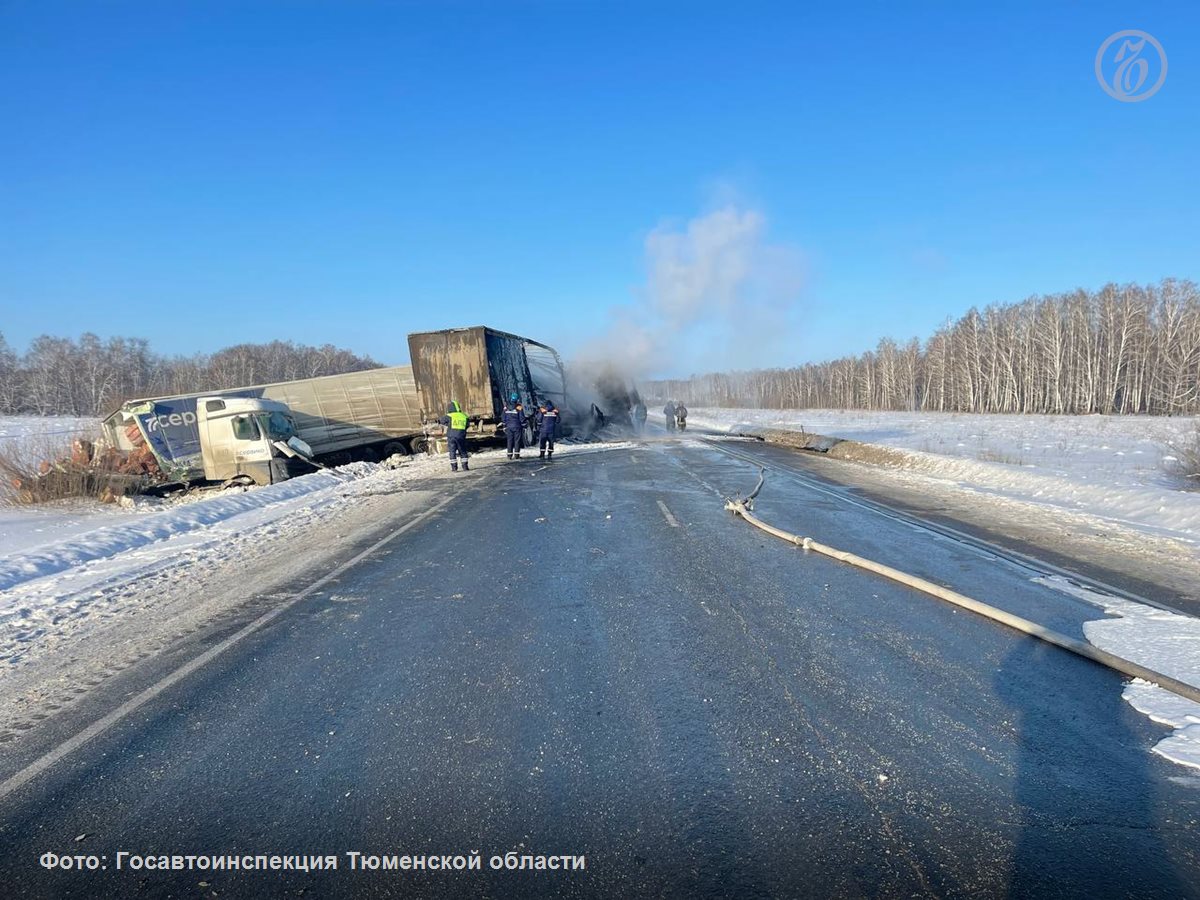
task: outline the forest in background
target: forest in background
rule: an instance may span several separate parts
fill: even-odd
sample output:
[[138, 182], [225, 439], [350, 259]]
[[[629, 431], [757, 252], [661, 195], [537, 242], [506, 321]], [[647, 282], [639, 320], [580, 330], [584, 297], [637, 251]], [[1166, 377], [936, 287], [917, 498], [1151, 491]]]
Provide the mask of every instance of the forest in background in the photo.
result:
[[123, 399], [183, 394], [335, 374], [380, 367], [377, 361], [331, 345], [316, 347], [278, 341], [262, 344], [238, 344], [210, 354], [167, 357], [154, 353], [145, 339], [120, 337], [103, 340], [89, 332], [78, 339], [38, 336], [22, 356], [13, 351], [0, 333], [0, 415], [54, 415], [99, 416], [113, 410]]
[[[1108, 285], [1093, 293], [1082, 289], [970, 310], [954, 322], [949, 320], [924, 342], [914, 337], [903, 344], [886, 337], [867, 353], [793, 367], [695, 375], [685, 379], [641, 382], [642, 391], [651, 398], [673, 398], [697, 406], [797, 409], [816, 408], [974, 412], [978, 413], [1159, 414], [1200, 413], [1200, 291], [1192, 280], [1166, 279], [1155, 285]], [[0, 334], [0, 415], [101, 415], [126, 398], [170, 395], [342, 373], [381, 366], [377, 361], [331, 345], [315, 347], [280, 341], [237, 345], [209, 354], [167, 357], [155, 353], [144, 338], [37, 337], [24, 354], [15, 353]]]
[[811, 408], [1057, 414], [1180, 414], [1200, 412], [1200, 295], [1193, 281], [1166, 279], [1155, 285], [1107, 285], [1094, 293], [1083, 290], [1028, 298], [1022, 302], [971, 309], [956, 321], [948, 321], [923, 343], [915, 337], [902, 344], [885, 337], [872, 352], [786, 368], [695, 375], [686, 379], [642, 382], [643, 391], [652, 398], [673, 398], [697, 406], [796, 409]]

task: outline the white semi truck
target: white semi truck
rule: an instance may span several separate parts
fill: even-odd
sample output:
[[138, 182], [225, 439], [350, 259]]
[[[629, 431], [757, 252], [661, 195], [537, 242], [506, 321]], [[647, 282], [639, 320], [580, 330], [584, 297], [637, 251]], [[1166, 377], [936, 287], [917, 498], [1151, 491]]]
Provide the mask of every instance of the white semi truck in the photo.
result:
[[188, 395], [128, 400], [103, 420], [104, 444], [121, 452], [151, 454], [165, 484], [238, 481], [269, 484], [311, 471], [315, 464], [339, 464], [357, 459], [377, 460], [396, 453], [410, 453], [424, 449], [426, 440], [421, 420], [419, 401], [410, 366], [402, 366]]

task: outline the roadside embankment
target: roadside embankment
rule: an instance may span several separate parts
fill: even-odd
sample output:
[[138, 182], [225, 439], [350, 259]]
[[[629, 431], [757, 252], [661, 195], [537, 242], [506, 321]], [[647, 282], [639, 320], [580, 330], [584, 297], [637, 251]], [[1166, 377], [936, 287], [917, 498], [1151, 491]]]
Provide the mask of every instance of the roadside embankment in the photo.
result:
[[767, 442], [813, 452], [823, 453], [830, 458], [919, 471], [929, 471], [940, 475], [945, 472], [945, 458], [927, 454], [815, 433], [781, 429], [753, 429], [742, 433], [748, 436], [757, 437]]

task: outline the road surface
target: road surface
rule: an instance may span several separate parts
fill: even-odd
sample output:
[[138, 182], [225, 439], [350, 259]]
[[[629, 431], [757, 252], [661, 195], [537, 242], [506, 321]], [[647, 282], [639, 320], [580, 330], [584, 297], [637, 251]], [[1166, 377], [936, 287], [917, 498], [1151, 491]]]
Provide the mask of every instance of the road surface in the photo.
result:
[[[430, 483], [451, 501], [299, 600], [254, 596], [248, 579], [246, 616], [215, 629], [198, 644], [128, 672], [95, 702], [3, 765], [8, 780], [87, 725], [150, 689], [154, 696], [0, 797], [0, 854], [4, 897], [577, 896], [1200, 896], [1200, 779], [1149, 752], [1164, 731], [1123, 703], [1118, 675], [937, 601], [765, 536], [722, 510], [722, 495], [752, 489], [758, 471], [744, 459], [692, 438], [496, 467]], [[756, 511], [773, 524], [914, 572], [1078, 637], [1097, 609], [1031, 582], [1029, 571], [979, 549], [845, 502], [783, 473], [770, 473]], [[155, 871], [116, 869], [117, 855], [338, 856], [338, 871]], [[350, 854], [481, 856], [480, 871], [352, 871]], [[490, 859], [508, 853], [586, 857], [582, 871], [494, 871]], [[283, 611], [181, 678], [163, 676], [289, 601]], [[46, 851], [102, 859], [102, 871], [44, 870], [37, 862]]]

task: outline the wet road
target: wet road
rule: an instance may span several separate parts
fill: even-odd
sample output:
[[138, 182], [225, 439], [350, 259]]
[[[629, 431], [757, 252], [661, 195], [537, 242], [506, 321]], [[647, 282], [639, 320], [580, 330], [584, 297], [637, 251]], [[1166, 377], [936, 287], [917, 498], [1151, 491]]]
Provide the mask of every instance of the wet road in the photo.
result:
[[[915, 593], [768, 538], [723, 511], [721, 496], [754, 486], [753, 466], [714, 447], [691, 441], [565, 456], [546, 468], [532, 461], [472, 474], [457, 498], [0, 801], [4, 896], [558, 896], [1200, 896], [1200, 779], [1149, 752], [1164, 731], [1124, 704], [1118, 675]], [[1096, 609], [1031, 582], [1029, 572], [980, 551], [770, 474], [756, 511], [773, 524], [923, 575], [1076, 636]], [[338, 854], [338, 872], [115, 872], [117, 851], [145, 854]], [[482, 854], [479, 872], [349, 871], [349, 850], [369, 854]], [[488, 859], [509, 852], [587, 856], [584, 872], [493, 872]], [[106, 856], [105, 872], [42, 871], [36, 859], [45, 851]]]

